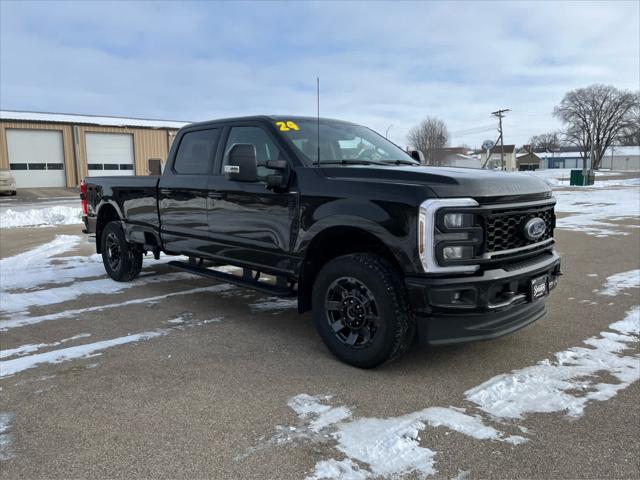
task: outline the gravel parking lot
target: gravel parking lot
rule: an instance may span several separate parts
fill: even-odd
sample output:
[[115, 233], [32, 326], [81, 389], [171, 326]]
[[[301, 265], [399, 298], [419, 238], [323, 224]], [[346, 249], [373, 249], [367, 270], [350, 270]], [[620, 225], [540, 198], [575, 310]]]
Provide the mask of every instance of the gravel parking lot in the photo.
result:
[[[614, 185], [587, 194], [565, 188], [559, 196], [575, 199], [561, 216], [556, 236], [565, 274], [548, 301], [548, 316], [519, 332], [494, 341], [426, 350], [415, 347], [398, 362], [369, 372], [341, 364], [330, 355], [315, 332], [310, 315], [297, 315], [294, 303], [171, 270], [165, 260], [147, 260], [141, 277], [129, 285], [108, 280], [95, 250], [76, 225], [0, 229], [1, 286], [0, 344], [0, 478], [146, 478], [326, 478], [405, 477], [474, 478], [640, 478], [640, 361], [638, 340], [640, 317], [640, 232], [633, 211], [640, 201], [638, 187]], [[609, 213], [600, 213], [583, 198], [612, 191]], [[615, 203], [635, 201], [630, 214]]]

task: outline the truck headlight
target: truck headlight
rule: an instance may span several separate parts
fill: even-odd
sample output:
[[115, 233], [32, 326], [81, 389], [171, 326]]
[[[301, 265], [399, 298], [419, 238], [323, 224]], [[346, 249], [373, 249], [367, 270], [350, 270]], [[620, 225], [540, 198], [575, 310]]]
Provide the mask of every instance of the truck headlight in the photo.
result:
[[447, 228], [460, 228], [469, 227], [473, 226], [473, 215], [468, 213], [446, 213], [443, 220], [444, 224]]
[[[418, 250], [424, 271], [430, 273], [464, 272], [469, 273], [476, 271], [480, 265], [468, 264], [474, 257], [475, 246], [481, 243], [481, 229], [474, 225], [475, 214], [466, 210], [480, 205], [472, 198], [454, 198], [452, 199], [430, 199], [421, 204], [418, 217]], [[467, 264], [459, 264], [465, 261]]]
[[442, 253], [444, 260], [461, 260], [472, 259], [474, 255], [474, 250], [472, 246], [449, 246], [443, 248]]

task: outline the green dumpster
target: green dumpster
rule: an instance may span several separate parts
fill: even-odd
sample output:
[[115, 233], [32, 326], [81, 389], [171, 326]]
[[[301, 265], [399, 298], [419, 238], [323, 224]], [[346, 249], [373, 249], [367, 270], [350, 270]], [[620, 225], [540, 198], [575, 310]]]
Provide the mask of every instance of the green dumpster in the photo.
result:
[[592, 170], [587, 172], [587, 177], [583, 176], [583, 171], [580, 169], [572, 169], [570, 177], [570, 185], [574, 186], [594, 185], [595, 175]]

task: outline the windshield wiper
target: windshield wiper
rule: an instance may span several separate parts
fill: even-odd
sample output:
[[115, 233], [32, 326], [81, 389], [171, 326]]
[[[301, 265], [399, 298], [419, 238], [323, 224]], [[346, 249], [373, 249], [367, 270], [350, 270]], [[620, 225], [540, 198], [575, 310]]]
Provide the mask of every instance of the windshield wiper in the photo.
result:
[[331, 160], [319, 161], [320, 165], [327, 164], [331, 164], [354, 165], [367, 165], [371, 164], [376, 165], [387, 165], [387, 163], [378, 161], [370, 160], [346, 159], [340, 160]]
[[389, 164], [402, 165], [421, 165], [417, 162], [415, 162], [407, 160], [402, 160], [398, 159], [396, 160], [388, 160], [383, 163]]

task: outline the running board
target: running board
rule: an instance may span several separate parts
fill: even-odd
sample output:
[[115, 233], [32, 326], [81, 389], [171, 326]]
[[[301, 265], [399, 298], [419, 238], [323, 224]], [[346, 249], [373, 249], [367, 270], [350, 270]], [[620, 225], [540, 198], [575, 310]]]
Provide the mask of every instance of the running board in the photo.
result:
[[[257, 290], [274, 296], [283, 297], [291, 297], [296, 296], [296, 292], [289, 288], [279, 285], [273, 285], [255, 280], [249, 275], [244, 275], [240, 277], [227, 273], [200, 267], [199, 266], [177, 261], [169, 261], [168, 265], [184, 271], [232, 284]], [[283, 283], [279, 280], [278, 284]]]

